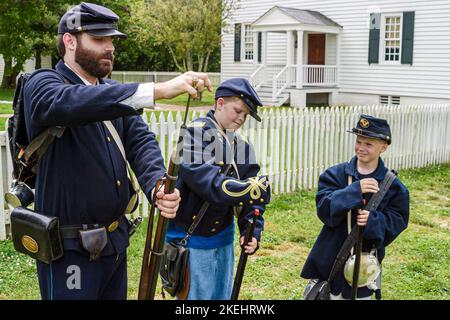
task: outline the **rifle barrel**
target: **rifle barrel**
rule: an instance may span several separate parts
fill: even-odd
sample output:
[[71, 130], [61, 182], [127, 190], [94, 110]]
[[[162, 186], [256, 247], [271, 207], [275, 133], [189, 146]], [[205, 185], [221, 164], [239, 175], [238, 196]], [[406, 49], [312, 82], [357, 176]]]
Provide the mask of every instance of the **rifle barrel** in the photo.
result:
[[364, 227], [358, 227], [358, 238], [356, 246], [355, 259], [352, 283], [351, 300], [356, 300], [357, 296], [358, 285], [360, 269], [361, 254], [362, 250], [363, 238], [363, 233]]
[[232, 291], [231, 300], [237, 300], [239, 295], [240, 289], [242, 282], [247, 261], [249, 255], [245, 251], [245, 245], [251, 242], [256, 224], [257, 217], [259, 216], [259, 211], [260, 210], [256, 209], [253, 219], [248, 222], [244, 240], [244, 244], [243, 244], [237, 269]]
[[[164, 245], [168, 221], [165, 217], [159, 214], [155, 234], [152, 247], [151, 245], [152, 239], [153, 219], [155, 210], [157, 210], [155, 202], [153, 202], [149, 217], [149, 226], [147, 232], [147, 236], [142, 263], [141, 274], [138, 297], [139, 300], [154, 300], [156, 288]], [[188, 99], [183, 123], [180, 129], [179, 136], [176, 147], [170, 158], [165, 182], [164, 183], [164, 193], [167, 194], [173, 193], [175, 188], [179, 167], [183, 145], [183, 138], [185, 131], [191, 97], [188, 93]], [[159, 185], [155, 188], [155, 192], [159, 189]]]

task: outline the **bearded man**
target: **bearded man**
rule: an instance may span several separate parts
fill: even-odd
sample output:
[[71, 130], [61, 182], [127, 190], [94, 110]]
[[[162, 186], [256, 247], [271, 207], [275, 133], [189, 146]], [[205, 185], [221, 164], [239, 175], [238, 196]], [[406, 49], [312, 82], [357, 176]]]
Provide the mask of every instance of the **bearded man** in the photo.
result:
[[[64, 252], [63, 256], [48, 265], [37, 260], [37, 271], [42, 299], [127, 299], [127, 271], [126, 250], [129, 244], [129, 223], [125, 215], [137, 205], [129, 205], [136, 189], [128, 179], [127, 161], [149, 201], [157, 181], [165, 172], [164, 162], [155, 136], [141, 118], [142, 108], [153, 106], [156, 99], [171, 98], [186, 92], [194, 96], [206, 87], [212, 92], [212, 86], [206, 74], [190, 72], [164, 83], [133, 83], [121, 84], [104, 78], [112, 72], [114, 60], [113, 37], [123, 38], [127, 36], [117, 30], [118, 16], [108, 8], [90, 3], [81, 3], [68, 11], [60, 20], [58, 34], [58, 50], [63, 60], [59, 61], [54, 70], [43, 69], [36, 72], [28, 79], [24, 89], [25, 115], [28, 138], [32, 140], [47, 128], [64, 128], [64, 132], [51, 143], [40, 161], [37, 173], [34, 210], [45, 215], [58, 217]], [[171, 194], [156, 192], [156, 203], [162, 215], [167, 218], [175, 218], [180, 200], [179, 190]]]

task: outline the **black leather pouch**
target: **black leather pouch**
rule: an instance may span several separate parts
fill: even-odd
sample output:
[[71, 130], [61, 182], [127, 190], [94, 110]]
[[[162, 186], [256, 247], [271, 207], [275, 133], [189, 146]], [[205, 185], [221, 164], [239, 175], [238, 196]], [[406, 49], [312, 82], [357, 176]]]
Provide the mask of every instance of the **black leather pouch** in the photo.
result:
[[100, 227], [102, 228], [88, 229], [79, 231], [79, 238], [82, 246], [90, 255], [90, 261], [93, 261], [99, 258], [102, 251], [107, 244], [108, 239], [107, 236], [107, 232], [105, 227]]
[[57, 217], [51, 217], [40, 214], [24, 207], [16, 207], [11, 214], [11, 228], [12, 238], [15, 250], [19, 252], [24, 253], [35, 259], [47, 264], [60, 258], [63, 254], [63, 248], [59, 228], [59, 221]]
[[188, 269], [189, 249], [182, 245], [172, 241], [169, 243], [165, 243], [164, 248], [162, 261], [160, 269], [160, 274], [162, 281], [162, 287], [173, 297], [178, 295], [179, 299], [186, 296], [189, 290], [189, 281], [185, 281], [189, 274]]

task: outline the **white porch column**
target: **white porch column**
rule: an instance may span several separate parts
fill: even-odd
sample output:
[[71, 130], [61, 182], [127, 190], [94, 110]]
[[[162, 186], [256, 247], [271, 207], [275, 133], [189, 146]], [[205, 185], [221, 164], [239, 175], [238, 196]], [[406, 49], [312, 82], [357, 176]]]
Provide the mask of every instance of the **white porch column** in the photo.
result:
[[294, 61], [294, 46], [295, 42], [294, 37], [294, 32], [292, 31], [287, 31], [287, 53], [286, 58], [287, 56], [286, 66], [288, 67], [287, 72], [287, 82], [288, 86], [290, 86], [292, 82], [291, 75], [291, 66], [293, 65]]
[[302, 88], [303, 84], [303, 49], [304, 31], [302, 30], [298, 30], [297, 33], [297, 58], [296, 65], [297, 63], [296, 82], [296, 87], [298, 88]]
[[340, 64], [340, 58], [341, 54], [340, 53], [341, 47], [340, 42], [341, 36], [338, 32], [336, 35], [336, 76], [335, 74], [336, 85], [339, 85]]
[[256, 70], [258, 63], [258, 32], [253, 31], [253, 61], [254, 69]]

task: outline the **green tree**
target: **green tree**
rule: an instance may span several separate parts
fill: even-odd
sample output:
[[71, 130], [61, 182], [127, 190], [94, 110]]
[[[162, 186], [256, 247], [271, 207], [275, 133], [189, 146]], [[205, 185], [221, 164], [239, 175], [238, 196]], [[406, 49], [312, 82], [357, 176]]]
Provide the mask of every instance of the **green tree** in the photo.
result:
[[47, 55], [56, 53], [55, 40], [59, 18], [69, 7], [68, 1], [56, 0], [24, 0], [20, 1], [10, 0], [3, 0], [0, 4], [0, 54], [2, 54], [5, 64], [4, 75], [1, 87], [8, 88], [14, 87], [17, 75], [22, 71], [25, 61], [33, 57], [36, 59], [35, 69], [41, 68], [41, 55]]
[[126, 39], [115, 40], [115, 70], [132, 70], [136, 71], [159, 70], [173, 70], [174, 66], [171, 60], [167, 59], [168, 54], [167, 50], [162, 44], [158, 43], [154, 37], [147, 37], [143, 42], [140, 33], [148, 27], [143, 25], [141, 20], [136, 19], [135, 14], [146, 8], [146, 0], [124, 0], [120, 1], [112, 0], [99, 0], [94, 2], [109, 8], [115, 12], [120, 18], [118, 25], [119, 30], [128, 35]]
[[15, 86], [15, 80], [17, 75], [21, 71], [26, 60], [33, 55], [33, 49], [31, 35], [31, 31], [29, 23], [35, 13], [30, 1], [25, 1], [3, 0], [0, 4], [0, 53], [3, 57], [5, 66], [3, 80], [1, 86], [3, 88], [11, 88]]
[[149, 39], [154, 39], [166, 47], [174, 64], [179, 71], [184, 72], [188, 70], [196, 70], [202, 72], [208, 71], [209, 62], [212, 55], [218, 51], [220, 52], [221, 38], [221, 29], [237, 4], [239, 0], [153, 0], [155, 1], [145, 2], [142, 6], [136, 7], [135, 17], [143, 27], [143, 31], [139, 33], [139, 37], [145, 42]]

